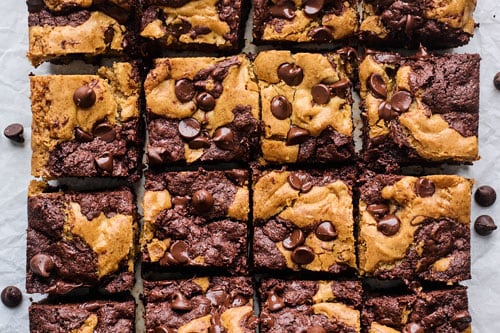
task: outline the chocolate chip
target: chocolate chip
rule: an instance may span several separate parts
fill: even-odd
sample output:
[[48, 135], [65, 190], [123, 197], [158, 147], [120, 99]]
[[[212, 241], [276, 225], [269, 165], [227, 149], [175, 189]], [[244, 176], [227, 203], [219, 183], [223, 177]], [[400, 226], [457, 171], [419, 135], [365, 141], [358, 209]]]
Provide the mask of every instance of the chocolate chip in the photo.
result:
[[493, 81], [494, 85], [497, 90], [500, 90], [500, 72], [499, 72], [495, 74]]
[[294, 262], [300, 265], [306, 265], [314, 261], [315, 256], [314, 252], [310, 247], [306, 246], [299, 246], [293, 250], [291, 257]]
[[96, 163], [99, 168], [110, 173], [113, 171], [113, 167], [114, 161], [113, 156], [112, 154], [108, 152], [95, 158]]
[[419, 59], [425, 59], [429, 57], [430, 55], [425, 47], [421, 44], [420, 43], [416, 56]]
[[321, 326], [312, 326], [307, 329], [306, 333], [327, 333], [327, 331]]
[[195, 210], [199, 213], [203, 213], [208, 211], [213, 207], [214, 201], [213, 197], [211, 193], [204, 189], [195, 192], [192, 197], [192, 203]]
[[412, 102], [412, 96], [409, 92], [405, 91], [397, 91], [391, 98], [391, 99], [390, 103], [392, 107], [396, 112], [401, 113], [407, 112]]
[[304, 234], [300, 229], [296, 229], [292, 231], [292, 232], [289, 236], [282, 241], [282, 244], [284, 248], [288, 250], [292, 250], [298, 246], [299, 246], [303, 244], [305, 240]]
[[191, 80], [185, 78], [176, 81], [174, 91], [176, 96], [178, 100], [184, 103], [191, 101], [194, 97], [196, 93], [193, 83]]
[[492, 187], [487, 185], [482, 185], [484, 186], [481, 186], [475, 191], [474, 198], [477, 204], [483, 207], [488, 207], [492, 205], [496, 200], [496, 192]]
[[209, 148], [210, 146], [210, 141], [207, 135], [200, 135], [191, 140], [188, 144], [189, 148], [194, 149]]
[[192, 308], [191, 302], [181, 293], [180, 292], [176, 292], [173, 296], [171, 303], [171, 305], [172, 309], [182, 311], [190, 311]]
[[29, 265], [32, 272], [39, 276], [44, 277], [46, 278], [50, 276], [51, 272], [54, 270], [55, 266], [54, 262], [51, 256], [44, 254], [37, 254], [31, 258]]
[[260, 323], [261, 327], [263, 327], [269, 329], [273, 327], [274, 325], [274, 319], [268, 314], [264, 312], [263, 311], [260, 315]]
[[234, 170], [229, 170], [225, 171], [225, 175], [232, 181], [237, 184], [237, 185], [242, 186], [248, 181], [248, 174], [245, 170], [239, 169], [232, 169]]
[[339, 80], [330, 85], [330, 88], [336, 91], [343, 90], [347, 89], [350, 85], [350, 80], [346, 78], [343, 78]]
[[147, 150], [147, 155], [149, 164], [154, 165], [162, 165], [164, 162], [163, 155], [166, 151], [167, 150], [163, 147], [154, 147], [149, 146]]
[[292, 172], [288, 175], [287, 180], [291, 187], [297, 190], [305, 193], [310, 191], [312, 189], [313, 185], [313, 184], [310, 177], [307, 173], [301, 172]]
[[175, 333], [175, 329], [170, 328], [162, 326], [161, 326], [154, 328], [154, 333]]
[[215, 105], [216, 104], [215, 99], [211, 94], [207, 92], [203, 92], [196, 97], [196, 101], [197, 105], [201, 110], [206, 111], [210, 111], [214, 109]]
[[367, 206], [366, 210], [371, 213], [378, 216], [382, 216], [388, 213], [389, 211], [389, 206], [385, 204], [371, 204]]
[[421, 24], [422, 20], [420, 17], [412, 15], [408, 15], [406, 16], [405, 33], [410, 36], [411, 36], [417, 27]]
[[286, 3], [274, 5], [269, 8], [269, 14], [274, 17], [282, 18], [284, 19], [291, 20], [296, 16], [295, 11], [295, 7], [293, 3], [287, 2]]
[[283, 298], [279, 296], [275, 293], [273, 292], [269, 292], [267, 298], [265, 302], [265, 306], [272, 312], [277, 311], [285, 307], [285, 304]]
[[306, 141], [310, 134], [308, 130], [295, 126], [291, 126], [287, 134], [286, 143], [287, 146], [293, 145], [300, 144]]
[[206, 291], [206, 297], [211, 301], [212, 305], [223, 305], [225, 304], [228, 297], [228, 295], [224, 290], [220, 289], [215, 289], [211, 290]]
[[472, 321], [472, 319], [468, 311], [467, 310], [463, 310], [458, 312], [451, 318], [451, 325], [461, 331], [467, 329]]
[[273, 97], [270, 104], [270, 108], [271, 112], [277, 119], [282, 120], [283, 120], [289, 117], [292, 113], [292, 106], [291, 104], [286, 97], [281, 95], [278, 95]]
[[182, 120], [181, 120], [178, 125], [178, 130], [181, 137], [186, 140], [191, 140], [200, 134], [201, 128], [201, 126], [197, 119], [191, 118], [186, 118]]
[[109, 27], [105, 30], [104, 35], [104, 40], [105, 44], [109, 45], [113, 40], [115, 33], [113, 27]]
[[423, 327], [419, 324], [414, 322], [411, 322], [404, 326], [402, 333], [423, 333], [425, 332]]
[[398, 115], [393, 109], [391, 104], [385, 101], [382, 101], [379, 106], [378, 111], [378, 117], [386, 121], [390, 121], [395, 119], [399, 116]]
[[21, 303], [22, 299], [22, 293], [19, 288], [18, 288], [14, 286], [7, 286], [2, 290], [1, 295], [1, 300], [4, 305], [8, 307], [15, 307], [19, 305]]
[[176, 240], [170, 247], [170, 253], [177, 264], [184, 264], [188, 262], [189, 261], [188, 246], [185, 242], [181, 240]]
[[337, 238], [338, 234], [336, 230], [334, 225], [329, 221], [322, 221], [317, 227], [315, 231], [317, 238], [323, 241], [331, 241]]
[[181, 19], [182, 20], [178, 23], [173, 24], [169, 25], [169, 29], [171, 34], [177, 38], [178, 38], [182, 35], [188, 33], [191, 29], [192, 26], [191, 23], [185, 20]]
[[324, 5], [324, 0], [306, 0], [304, 3], [304, 13], [309, 16], [314, 16], [318, 14], [322, 9]]
[[242, 306], [248, 303], [248, 300], [244, 297], [240, 295], [236, 295], [233, 300], [231, 304], [233, 307], [237, 307]]
[[192, 37], [196, 38], [197, 36], [209, 34], [212, 30], [207, 26], [195, 26], [192, 31]]
[[217, 129], [216, 129], [214, 133], [213, 140], [216, 146], [221, 149], [226, 150], [230, 150], [233, 148], [234, 144], [234, 135], [233, 131], [229, 128], [225, 127], [221, 127]]
[[105, 122], [96, 126], [93, 131], [94, 136], [99, 138], [104, 141], [109, 143], [115, 140], [116, 136], [116, 132], [112, 125], [106, 122]]
[[171, 199], [171, 201], [174, 207], [179, 208], [186, 208], [188, 203], [189, 203], [189, 197], [183, 196], [176, 196]]
[[302, 81], [304, 76], [303, 71], [301, 67], [294, 64], [288, 63], [282, 63], [278, 68], [278, 77], [282, 80], [288, 85], [291, 86], [295, 86], [299, 85]]
[[474, 228], [476, 232], [477, 233], [482, 236], [486, 236], [491, 234], [493, 231], [497, 229], [497, 227], [492, 217], [488, 215], [479, 215], [481, 216], [477, 217], [474, 223]]
[[311, 94], [315, 103], [319, 104], [327, 104], [330, 100], [330, 91], [329, 87], [323, 84], [318, 84], [314, 86], [313, 86], [311, 90]]
[[380, 219], [377, 224], [377, 230], [386, 236], [392, 236], [396, 234], [399, 230], [401, 225], [401, 223], [398, 217], [394, 215], [390, 214], [392, 215], [387, 215]]
[[385, 99], [387, 96], [387, 86], [384, 81], [384, 79], [381, 75], [377, 73], [373, 73], [370, 77], [368, 83], [370, 88], [377, 96]]
[[38, 12], [43, 9], [44, 5], [44, 4], [43, 0], [27, 0], [26, 2], [28, 7], [28, 11], [31, 13]]
[[328, 42], [333, 38], [331, 29], [328, 27], [324, 26], [320, 26], [315, 28], [310, 31], [309, 35], [314, 41], [323, 43]]
[[89, 142], [93, 140], [93, 136], [82, 129], [78, 127], [75, 127], [74, 131], [74, 135], [77, 140], [81, 142]]
[[432, 196], [435, 192], [435, 185], [432, 181], [427, 178], [420, 178], [416, 181], [415, 186], [415, 191], [418, 196], [423, 197], [428, 197]]
[[96, 100], [96, 96], [95, 92], [92, 88], [87, 85], [85, 85], [75, 90], [73, 97], [73, 100], [75, 104], [79, 107], [84, 109], [92, 107], [95, 104]]
[[24, 137], [23, 135], [24, 129], [22, 125], [18, 123], [13, 123], [9, 125], [4, 129], [4, 136], [11, 140], [19, 143], [23, 143], [24, 141]]

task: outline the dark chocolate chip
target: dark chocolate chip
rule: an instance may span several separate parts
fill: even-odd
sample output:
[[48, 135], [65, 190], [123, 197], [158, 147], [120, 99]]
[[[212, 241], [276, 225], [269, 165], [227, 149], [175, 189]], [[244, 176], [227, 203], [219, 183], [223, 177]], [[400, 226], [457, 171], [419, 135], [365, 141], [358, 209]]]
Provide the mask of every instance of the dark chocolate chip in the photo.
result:
[[175, 84], [175, 94], [178, 100], [184, 103], [191, 101], [194, 97], [196, 93], [194, 86], [192, 81], [184, 78], [184, 79], [177, 80]]
[[162, 326], [161, 326], [154, 328], [154, 333], [175, 333], [175, 331], [174, 329]]
[[500, 72], [499, 72], [495, 74], [493, 81], [494, 85], [497, 90], [500, 90]]
[[336, 230], [334, 225], [329, 221], [322, 221], [317, 227], [315, 231], [317, 238], [323, 241], [331, 241], [337, 238], [338, 234]]
[[427, 178], [420, 178], [416, 181], [415, 186], [415, 191], [418, 196], [423, 197], [428, 197], [432, 196], [435, 192], [435, 185], [432, 181]]
[[202, 92], [204, 93], [200, 93], [196, 98], [196, 101], [197, 105], [201, 110], [206, 111], [210, 111], [214, 109], [216, 103], [215, 99], [211, 94], [207, 92]]
[[187, 263], [189, 261], [188, 246], [185, 242], [181, 240], [177, 240], [170, 246], [170, 250], [169, 250], [172, 256], [176, 263], [183, 264]]
[[171, 198], [171, 201], [174, 207], [179, 208], [186, 208], [188, 203], [189, 203], [189, 197], [183, 196], [184, 197], [178, 196]]
[[288, 250], [292, 250], [297, 247], [303, 244], [305, 240], [304, 234], [300, 229], [296, 229], [292, 231], [292, 232], [289, 236], [285, 238], [282, 242], [283, 247]]
[[181, 120], [178, 125], [178, 130], [181, 137], [186, 140], [191, 140], [199, 135], [201, 130], [201, 124], [196, 119], [192, 118], [186, 118], [182, 120]]
[[147, 155], [149, 164], [154, 165], [162, 165], [164, 162], [163, 155], [166, 151], [167, 150], [163, 147], [154, 147], [149, 146], [147, 150]]
[[214, 202], [214, 201], [213, 197], [211, 193], [204, 189], [195, 192], [192, 197], [192, 203], [195, 210], [199, 213], [203, 213], [208, 211], [212, 209]]
[[385, 204], [371, 204], [367, 206], [366, 210], [371, 213], [375, 215], [380, 216], [386, 215], [389, 211], [389, 206]]
[[214, 289], [212, 290], [208, 290], [206, 293], [206, 297], [211, 301], [212, 305], [223, 305], [227, 302], [228, 295], [224, 290], [220, 289]]
[[77, 126], [74, 130], [74, 135], [76, 139], [77, 140], [81, 142], [89, 142], [93, 140], [93, 136], [91, 134], [86, 132], [82, 129], [78, 127]]
[[483, 207], [488, 207], [492, 205], [496, 200], [496, 192], [492, 187], [487, 185], [482, 185], [484, 186], [481, 186], [475, 191], [474, 198], [477, 204]]
[[191, 140], [188, 144], [189, 148], [194, 149], [209, 148], [210, 146], [210, 139], [205, 135], [200, 135]]
[[213, 140], [216, 146], [221, 149], [226, 150], [231, 150], [234, 146], [234, 135], [233, 131], [229, 128], [225, 127], [221, 127], [217, 129], [216, 129], [214, 133]]
[[386, 121], [390, 121], [395, 119], [399, 116], [398, 115], [395, 111], [394, 112], [392, 106], [389, 102], [383, 101], [379, 104], [378, 113], [379, 118], [380, 118]]
[[54, 262], [51, 256], [44, 254], [36, 254], [36, 255], [32, 257], [29, 264], [30, 266], [31, 271], [37, 275], [45, 278], [49, 277], [52, 271], [54, 270], [55, 266]]
[[278, 77], [282, 80], [288, 85], [291, 86], [295, 86], [299, 85], [302, 81], [304, 76], [303, 71], [301, 67], [294, 64], [288, 63], [282, 63], [278, 68]]
[[476, 232], [477, 233], [482, 236], [486, 236], [491, 234], [493, 231], [497, 229], [497, 227], [492, 217], [488, 215], [479, 215], [481, 216], [477, 217], [474, 223], [474, 228]]
[[182, 20], [178, 23], [172, 24], [169, 26], [170, 33], [177, 38], [178, 38], [182, 35], [188, 33], [191, 29], [192, 26], [191, 23], [185, 20], [181, 19]]
[[271, 112], [277, 119], [282, 120], [283, 120], [289, 117], [292, 113], [292, 106], [291, 104], [286, 97], [281, 95], [278, 95], [273, 97], [270, 103], [270, 108]]
[[299, 246], [293, 250], [291, 257], [294, 262], [300, 265], [306, 265], [314, 261], [315, 256], [314, 252], [310, 247], [306, 246]]
[[344, 47], [342, 48], [337, 50], [337, 53], [343, 58], [349, 60], [355, 60], [359, 59], [359, 55], [356, 49], [352, 47]]
[[24, 130], [23, 125], [18, 123], [13, 123], [9, 125], [4, 129], [4, 136], [11, 140], [19, 143], [23, 143], [24, 142], [24, 138], [23, 134]]
[[192, 31], [192, 37], [196, 38], [196, 36], [204, 35], [209, 34], [212, 30], [207, 26], [195, 26]]
[[296, 126], [292, 126], [289, 130], [287, 134], [286, 143], [286, 145], [295, 145], [300, 144], [306, 141], [310, 134], [311, 133], [307, 130]]
[[321, 326], [312, 326], [307, 329], [306, 333], [327, 333], [327, 331]]
[[116, 136], [116, 132], [114, 128], [111, 124], [105, 122], [96, 126], [93, 131], [94, 136], [99, 138], [104, 141], [109, 143], [115, 140]]
[[373, 73], [370, 77], [368, 83], [370, 88], [377, 96], [385, 99], [387, 96], [387, 86], [385, 82], [383, 77], [379, 74], [377, 73]]
[[330, 85], [330, 88], [334, 90], [343, 90], [349, 87], [350, 83], [350, 80], [346, 78], [343, 78], [339, 80]]
[[390, 214], [392, 215], [387, 215], [380, 219], [377, 223], [377, 230], [386, 236], [392, 236], [396, 234], [399, 230], [401, 225], [401, 223], [398, 217], [394, 215]]
[[229, 170], [225, 171], [225, 175], [232, 181], [237, 184], [237, 185], [242, 186], [248, 181], [248, 174], [245, 170], [239, 169], [232, 169], [234, 170]]
[[319, 104], [327, 104], [330, 100], [330, 91], [329, 87], [323, 84], [318, 84], [314, 86], [313, 86], [311, 90], [311, 94], [315, 103]]
[[19, 305], [21, 303], [22, 299], [22, 293], [19, 288], [18, 288], [14, 286], [7, 286], [2, 290], [1, 295], [1, 300], [4, 305], [8, 307], [15, 307]]
[[410, 36], [411, 36], [417, 27], [421, 24], [422, 20], [420, 17], [412, 15], [408, 15], [406, 16], [405, 33]]
[[75, 90], [73, 97], [73, 100], [76, 105], [80, 108], [86, 109], [91, 107], [95, 104], [96, 100], [96, 96], [95, 92], [92, 88], [87, 85], [85, 85]]
[[31, 13], [38, 12], [42, 10], [44, 6], [44, 4], [43, 0], [27, 0], [26, 2], [28, 7], [28, 11]]
[[181, 293], [180, 292], [176, 292], [173, 296], [171, 304], [172, 309], [182, 311], [190, 311], [192, 308], [191, 302]]
[[104, 35], [104, 40], [105, 44], [109, 45], [113, 40], [115, 33], [113, 27], [109, 27], [105, 30]]
[[296, 16], [295, 11], [295, 7], [293, 3], [287, 2], [286, 3], [274, 5], [269, 8], [269, 14], [274, 17], [282, 18], [284, 19], [291, 20]]
[[323, 26], [313, 28], [309, 34], [309, 35], [314, 41], [323, 43], [328, 42], [333, 38], [331, 29], [329, 27]]
[[390, 103], [393, 109], [398, 112], [401, 113], [407, 112], [412, 102], [412, 96], [409, 92], [405, 91], [397, 91], [392, 97]]
[[110, 173], [113, 171], [113, 166], [114, 162], [113, 155], [110, 153], [103, 153], [105, 154], [99, 156], [99, 157], [94, 158], [96, 163], [99, 168]]
[[304, 192], [308, 192], [312, 189], [313, 185], [313, 184], [309, 175], [305, 173], [301, 172], [292, 172], [288, 175], [287, 180], [291, 187], [299, 191]]
[[277, 311], [285, 307], [285, 304], [283, 298], [279, 296], [275, 293], [273, 292], [269, 292], [267, 298], [265, 302], [265, 306], [272, 312]]
[[423, 327], [419, 324], [414, 322], [411, 322], [404, 326], [402, 333], [423, 333], [425, 332]]
[[467, 310], [463, 310], [458, 312], [451, 318], [451, 325], [461, 331], [467, 329], [472, 321], [472, 319], [468, 311]]
[[306, 0], [304, 3], [304, 13], [309, 16], [314, 16], [318, 14], [322, 9], [324, 5], [325, 0]]

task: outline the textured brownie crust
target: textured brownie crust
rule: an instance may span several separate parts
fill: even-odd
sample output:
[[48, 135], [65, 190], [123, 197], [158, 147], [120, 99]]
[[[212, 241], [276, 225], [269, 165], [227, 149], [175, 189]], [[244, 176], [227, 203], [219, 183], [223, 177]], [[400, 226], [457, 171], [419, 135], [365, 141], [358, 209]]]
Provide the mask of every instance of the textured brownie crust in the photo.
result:
[[217, 269], [220, 274], [220, 269], [233, 274], [244, 274], [248, 272], [247, 259], [247, 224], [249, 209], [248, 174], [246, 170], [206, 171], [201, 169], [197, 171], [154, 173], [150, 172], [146, 174], [146, 190], [143, 204], [145, 225], [142, 240], [143, 247], [142, 252], [145, 267], [166, 271], [185, 270], [191, 268]]
[[360, 307], [362, 299], [362, 290], [361, 283], [356, 281], [314, 281], [266, 279], [261, 282], [259, 293], [261, 307], [260, 322], [260, 332], [272, 332], [276, 333], [299, 332], [353, 333], [360, 332]]
[[465, 287], [457, 286], [457, 287], [446, 289], [427, 292], [421, 292], [416, 295], [384, 296], [368, 298], [364, 303], [362, 314], [362, 322], [366, 332], [388, 333], [395, 332], [437, 332], [460, 333], [470, 332], [470, 325], [471, 319], [468, 309], [467, 291]]
[[[116, 63], [111, 67], [101, 67], [96, 75], [68, 75], [34, 76], [30, 77], [31, 83], [32, 121], [32, 175], [49, 179], [63, 177], [116, 177], [125, 178], [132, 182], [139, 179], [142, 165], [143, 127], [140, 117], [140, 77], [136, 67], [129, 63]], [[94, 105], [88, 108], [78, 107], [74, 100], [74, 94], [82, 86], [91, 86], [96, 96]]]
[[147, 333], [161, 332], [239, 332], [246, 333], [255, 332], [258, 320], [253, 313], [253, 290], [250, 278], [240, 277], [229, 278], [225, 277], [199, 277], [194, 279], [163, 281], [144, 281], [144, 293], [146, 305], [146, 325]]
[[225, 58], [170, 58], [156, 60], [155, 66], [148, 75], [145, 84], [148, 117], [149, 143], [147, 150], [149, 164], [155, 166], [173, 162], [182, 163], [235, 161], [240, 162], [249, 161], [255, 154], [258, 144], [258, 123], [259, 107], [258, 88], [251, 70], [249, 61], [244, 55]]
[[102, 288], [109, 293], [116, 293], [131, 290], [135, 282], [134, 275], [134, 261], [137, 226], [136, 221], [137, 216], [134, 195], [129, 188], [99, 192], [78, 193], [74, 192], [65, 192], [43, 193], [39, 185], [32, 183], [28, 200], [27, 261], [26, 290], [30, 293], [64, 294], [81, 287]]
[[377, 175], [368, 178], [360, 188], [360, 197], [359, 210], [360, 214], [359, 251], [359, 262], [361, 274], [386, 279], [426, 280], [453, 283], [470, 278], [470, 212], [472, 181], [457, 176], [439, 175], [421, 177]]
[[270, 171], [261, 173], [257, 172], [254, 177], [253, 194], [254, 235], [253, 252], [255, 267], [260, 270], [303, 270], [339, 273], [356, 267], [353, 226], [352, 187], [356, 176], [355, 169], [350, 167], [342, 169], [323, 171]]
[[351, 0], [346, 1], [340, 0], [336, 0], [320, 2], [310, 1], [283, 1], [279, 2], [268, 0], [253, 0], [254, 9], [253, 24], [253, 33], [254, 43], [271, 42], [277, 42], [300, 43], [308, 42], [317, 43], [326, 43], [353, 37], [358, 29], [358, 23], [357, 0]]
[[480, 56], [476, 54], [456, 54], [430, 55], [422, 48], [415, 57], [403, 57], [393, 53], [369, 53], [361, 63], [359, 72], [362, 101], [361, 105], [363, 122], [363, 158], [369, 168], [385, 172], [397, 171], [399, 165], [448, 163], [469, 163], [478, 159], [479, 77], [479, 68]]
[[427, 47], [439, 49], [451, 48], [467, 44], [473, 35], [475, 26], [473, 15], [476, 5], [476, 0], [454, 1], [450, 0], [440, 1], [434, 0], [430, 1], [424, 0], [411, 1], [405, 0], [364, 0], [363, 5], [363, 18], [361, 23], [359, 35], [362, 43], [375, 47], [383, 46], [416, 48], [421, 44]]
[[[266, 51], [259, 53], [254, 62], [254, 69], [259, 82], [262, 107], [261, 121], [262, 119], [261, 148], [263, 158], [266, 162], [277, 163], [311, 163], [344, 162], [352, 158], [354, 154], [352, 114], [352, 100], [350, 90], [351, 84], [350, 77], [354, 70], [357, 53], [352, 49], [346, 48], [336, 53], [325, 54], [301, 53], [293, 54], [288, 51]], [[314, 92], [319, 89], [319, 93]]]
[[76, 304], [59, 304], [55, 305], [34, 303], [29, 308], [30, 333], [56, 333], [79, 332], [88, 332], [101, 333], [110, 332], [131, 333], [135, 332], [135, 306], [133, 301], [123, 302], [99, 301], [93, 301]]

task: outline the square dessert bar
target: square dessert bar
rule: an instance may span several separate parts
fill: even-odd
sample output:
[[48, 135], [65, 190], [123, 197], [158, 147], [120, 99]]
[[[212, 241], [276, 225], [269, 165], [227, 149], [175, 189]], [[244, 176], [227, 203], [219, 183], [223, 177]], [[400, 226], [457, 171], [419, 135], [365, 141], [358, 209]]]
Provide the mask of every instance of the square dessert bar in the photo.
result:
[[145, 195], [143, 200], [144, 224], [142, 239], [143, 273], [151, 269], [159, 271], [183, 271], [196, 269], [216, 270], [219, 274], [223, 271], [232, 274], [244, 274], [248, 273], [247, 258], [247, 225], [249, 209], [248, 171], [237, 169], [222, 171], [207, 171], [201, 169], [194, 171], [154, 173], [150, 172], [146, 173]]
[[243, 38], [245, 23], [250, 6], [247, 0], [192, 0], [144, 0], [143, 5], [143, 11], [141, 17], [140, 35], [148, 41], [151, 45], [160, 50], [166, 50], [179, 49], [195, 51], [217, 51], [236, 52], [243, 47]]
[[131, 290], [135, 282], [134, 273], [134, 259], [136, 251], [135, 245], [138, 233], [137, 216], [134, 193], [128, 187], [97, 192], [54, 192], [44, 183], [31, 181], [28, 199], [27, 262], [26, 289], [28, 293], [65, 294], [77, 288], [101, 288], [108, 293], [117, 293]]
[[260, 318], [260, 332], [277, 332], [281, 333], [290, 332], [332, 333], [339, 332], [353, 333], [360, 332], [360, 307], [362, 300], [362, 287], [359, 281], [319, 281], [264, 279], [260, 283], [259, 293], [261, 309]]
[[253, 290], [251, 278], [247, 277], [197, 277], [193, 278], [161, 281], [144, 281], [145, 314], [146, 328], [146, 333], [163, 332], [176, 332], [180, 333], [199, 332], [237, 332], [246, 333], [255, 332], [258, 321], [253, 311]]
[[131, 333], [135, 332], [135, 305], [133, 301], [119, 302], [98, 300], [100, 301], [87, 301], [79, 303], [63, 304], [37, 303], [33, 303], [29, 308], [30, 333], [55, 333], [78, 332], [110, 332]]
[[417, 48], [421, 44], [430, 48], [440, 49], [451, 48], [467, 44], [473, 35], [476, 24], [473, 18], [473, 14], [476, 7], [476, 0], [465, 0], [461, 1], [447, 0], [363, 0], [363, 14], [359, 34], [361, 42], [371, 46], [380, 48], [385, 46]]
[[453, 175], [434, 175], [421, 177], [382, 175], [366, 176], [360, 190], [359, 212], [360, 216], [359, 245], [359, 268], [362, 275], [386, 279], [426, 280], [427, 281], [453, 283], [470, 278], [470, 217], [472, 180]]
[[28, 21], [29, 29], [29, 50], [27, 56], [35, 67], [45, 61], [58, 61], [70, 59], [78, 59], [91, 60], [100, 56], [122, 56], [126, 54], [130, 55], [134, 53], [136, 48], [136, 37], [133, 36], [138, 0], [113, 0], [91, 1], [59, 0], [27, 0], [29, 15]]
[[258, 145], [259, 94], [257, 85], [247, 57], [240, 55], [227, 58], [171, 58], [157, 59], [145, 82], [149, 136], [149, 143], [147, 150], [149, 165], [156, 166], [167, 163], [222, 162], [246, 162], [252, 158]]
[[140, 177], [142, 167], [143, 129], [140, 113], [140, 76], [136, 66], [130, 63], [116, 63], [111, 67], [101, 67], [96, 75], [65, 75], [31, 76], [32, 130], [32, 160], [31, 171], [33, 176], [49, 179], [64, 177], [119, 177], [134, 181]]
[[468, 308], [467, 288], [461, 286], [457, 286], [452, 288], [430, 291], [424, 291], [409, 295], [396, 295], [370, 296], [364, 301], [362, 313], [362, 323], [368, 333], [425, 332], [471, 333], [471, 318]]
[[263, 158], [266, 162], [287, 163], [308, 163], [345, 162], [354, 156], [351, 86], [350, 76], [354, 69], [353, 61], [357, 54], [352, 48], [345, 48], [336, 53], [323, 54], [315, 53], [301, 53], [293, 54], [288, 51], [265, 51], [258, 54], [254, 62], [254, 69], [259, 83], [262, 109], [261, 114], [262, 125], [261, 148]]
[[359, 72], [362, 101], [361, 105], [363, 122], [363, 150], [362, 155], [369, 168], [385, 172], [394, 172], [400, 165], [419, 164], [458, 163], [470, 163], [479, 159], [478, 152], [479, 84], [479, 74], [480, 56], [476, 54], [452, 54], [432, 55], [421, 49], [414, 57], [403, 57], [393, 53], [368, 53], [360, 65]]
[[254, 174], [253, 191], [253, 209], [254, 227], [253, 256], [256, 270], [302, 270], [335, 273], [356, 269], [356, 263], [353, 226], [354, 226], [352, 188], [357, 174], [352, 166], [341, 169], [298, 171], [274, 170], [261, 172], [256, 170]]
[[355, 37], [359, 24], [357, 0], [335, 0], [327, 1], [309, 0], [303, 1], [293, 0], [289, 1], [261, 0], [253, 0], [254, 9], [253, 22], [253, 43], [273, 42], [300, 43], [308, 42], [315, 43], [326, 43]]

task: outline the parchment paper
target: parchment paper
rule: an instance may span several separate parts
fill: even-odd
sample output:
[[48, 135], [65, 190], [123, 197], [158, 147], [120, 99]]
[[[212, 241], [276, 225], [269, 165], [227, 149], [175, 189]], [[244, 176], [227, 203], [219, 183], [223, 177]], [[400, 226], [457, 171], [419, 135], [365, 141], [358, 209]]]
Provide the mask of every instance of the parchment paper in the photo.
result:
[[[24, 0], [1, 0], [0, 5], [0, 126], [1, 133], [9, 123], [18, 122], [24, 125], [26, 142], [22, 145], [13, 143], [1, 134], [0, 141], [0, 290], [9, 285], [18, 286], [24, 293], [23, 303], [15, 309], [10, 309], [0, 304], [0, 333], [29, 332], [28, 309], [31, 299], [40, 299], [39, 295], [29, 295], [25, 293], [25, 251], [27, 219], [26, 208], [27, 187], [30, 179], [30, 131], [31, 119], [28, 75], [32, 72], [37, 74], [60, 73], [73, 71], [75, 66], [70, 68], [45, 64], [34, 70], [25, 57], [27, 49], [27, 10]], [[495, 89], [492, 83], [494, 74], [500, 71], [500, 2], [496, 0], [479, 0], [474, 19], [481, 24], [468, 46], [453, 50], [458, 53], [480, 53], [482, 57], [481, 68], [480, 152], [482, 159], [473, 166], [452, 169], [464, 176], [474, 178], [477, 186], [487, 184], [493, 186], [500, 193], [500, 92]], [[490, 236], [482, 237], [472, 232], [472, 280], [464, 282], [469, 288], [470, 311], [473, 319], [473, 332], [478, 333], [500, 333], [500, 229]], [[500, 201], [489, 208], [482, 208], [473, 203], [471, 220], [482, 214], [491, 215], [500, 225]], [[79, 71], [90, 72], [94, 70], [91, 66], [79, 64]], [[251, 35], [247, 28], [247, 36]]]

